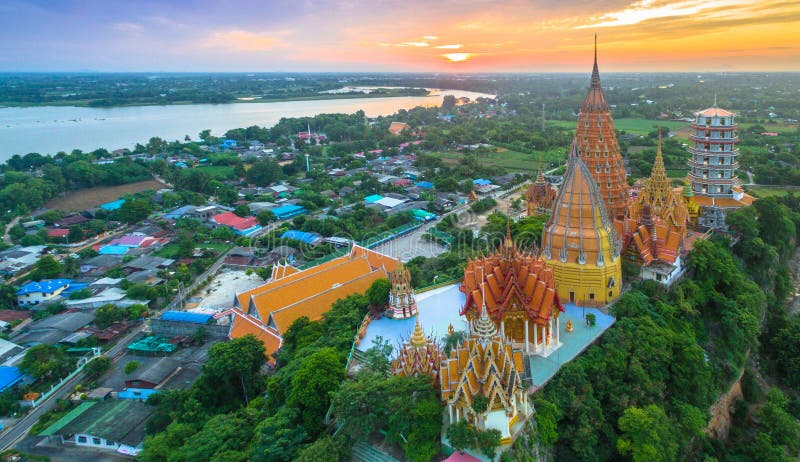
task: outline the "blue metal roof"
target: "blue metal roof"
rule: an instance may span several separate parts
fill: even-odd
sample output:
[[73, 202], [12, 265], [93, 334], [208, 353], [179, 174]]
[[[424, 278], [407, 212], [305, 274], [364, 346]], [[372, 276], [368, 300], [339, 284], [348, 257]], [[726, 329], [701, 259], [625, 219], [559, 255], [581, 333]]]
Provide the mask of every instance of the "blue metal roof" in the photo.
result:
[[186, 312], [182, 311], [168, 311], [163, 313], [161, 317], [162, 320], [201, 324], [208, 324], [213, 318], [213, 316], [209, 314]]
[[491, 183], [491, 181], [486, 179], [475, 179], [472, 184], [481, 186], [490, 185]]
[[308, 244], [312, 244], [322, 238], [319, 234], [300, 231], [298, 230], [286, 230], [281, 236], [281, 238], [286, 238], [298, 240], [304, 243]]
[[180, 207], [163, 214], [162, 217], [170, 219], [177, 220], [190, 211], [195, 207], [192, 205], [186, 205], [181, 207]]
[[22, 295], [30, 293], [36, 293], [40, 292], [49, 293], [53, 292], [65, 286], [69, 286], [71, 279], [52, 279], [48, 280], [42, 280], [38, 282], [30, 282], [21, 287], [17, 292], [17, 295]]
[[419, 181], [415, 184], [418, 186], [422, 188], [429, 189], [433, 187], [433, 183], [425, 181]]
[[100, 209], [101, 208], [109, 211], [118, 209], [125, 203], [125, 199], [118, 199], [118, 200], [100, 205]]
[[18, 383], [23, 379], [23, 375], [17, 367], [13, 366], [0, 366], [0, 392], [4, 391], [12, 387]]
[[375, 194], [376, 195], [371, 195], [364, 198], [365, 202], [370, 203], [374, 203], [384, 198], [383, 197], [383, 196]]
[[98, 252], [101, 255], [123, 255], [127, 253], [130, 247], [118, 245], [107, 245], [100, 248]]
[[289, 204], [275, 208], [271, 210], [277, 219], [283, 219], [306, 213], [307, 213], [306, 209], [302, 206]]

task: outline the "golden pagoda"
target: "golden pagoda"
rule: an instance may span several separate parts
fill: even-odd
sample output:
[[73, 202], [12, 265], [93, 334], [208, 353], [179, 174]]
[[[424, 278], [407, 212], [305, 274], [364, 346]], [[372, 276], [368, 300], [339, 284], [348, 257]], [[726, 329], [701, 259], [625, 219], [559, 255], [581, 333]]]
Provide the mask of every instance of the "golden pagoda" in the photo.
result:
[[558, 294], [561, 300], [567, 300], [571, 303], [591, 305], [607, 304], [617, 298], [620, 292], [621, 274], [620, 243], [592, 177], [573, 145], [567, 164], [567, 169], [554, 206], [553, 212], [543, 231], [542, 242], [542, 255], [548, 268], [552, 269]]
[[470, 321], [474, 321], [480, 317], [482, 308], [485, 305], [489, 317], [495, 324], [504, 339], [528, 353], [544, 352], [547, 345], [547, 339], [555, 335], [556, 339], [554, 346], [558, 346], [558, 315], [563, 310], [556, 291], [553, 270], [547, 268], [545, 262], [530, 252], [523, 252], [514, 244], [507, 226], [506, 238], [502, 247], [491, 255], [469, 259], [464, 270], [464, 277], [460, 289], [467, 297], [461, 312]]
[[426, 338], [423, 332], [418, 318], [417, 318], [414, 331], [409, 341], [405, 342], [399, 352], [397, 357], [392, 364], [392, 370], [394, 375], [403, 376], [419, 376], [424, 375], [429, 376], [435, 384], [438, 379], [440, 364], [444, 356], [440, 348], [433, 340]]
[[626, 174], [609, 105], [602, 90], [597, 61], [597, 50], [595, 37], [594, 63], [589, 91], [581, 106], [572, 147], [587, 167], [596, 184], [609, 216], [613, 218], [624, 216], [626, 207], [628, 186]]
[[556, 196], [557, 192], [555, 188], [547, 182], [541, 169], [539, 169], [536, 180], [529, 186], [526, 192], [527, 210], [528, 216], [534, 216], [542, 214], [549, 214]]
[[646, 182], [636, 198], [629, 203], [626, 218], [614, 221], [617, 232], [622, 238], [623, 248], [642, 267], [641, 274], [643, 278], [669, 283], [681, 274], [681, 253], [686, 235], [689, 216], [688, 208], [676, 191], [671, 188], [664, 165], [661, 147], [661, 139], [659, 135], [656, 157], [650, 178]]
[[[489, 317], [484, 304], [480, 317], [471, 324], [470, 335], [441, 363], [440, 380], [440, 389], [442, 398], [445, 404], [449, 425], [465, 419], [476, 428], [482, 430], [497, 429], [501, 434], [501, 443], [509, 443], [521, 429], [525, 420], [533, 413], [533, 408], [529, 401], [518, 371], [523, 370], [523, 356], [521, 352], [513, 350], [500, 336], [495, 325]], [[481, 405], [477, 411], [473, 405], [477, 397], [485, 398], [485, 410]]]
[[404, 319], [417, 315], [417, 306], [413, 289], [411, 285], [411, 277], [407, 268], [399, 261], [396, 267], [389, 275], [389, 279], [391, 284], [389, 299], [389, 309], [391, 317], [395, 319]]

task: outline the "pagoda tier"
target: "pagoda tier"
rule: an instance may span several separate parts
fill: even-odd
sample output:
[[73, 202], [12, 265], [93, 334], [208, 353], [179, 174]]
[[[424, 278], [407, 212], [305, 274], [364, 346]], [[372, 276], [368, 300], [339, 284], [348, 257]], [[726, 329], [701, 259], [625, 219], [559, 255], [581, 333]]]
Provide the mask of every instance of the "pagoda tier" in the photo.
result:
[[549, 214], [552, 208], [557, 192], [555, 188], [547, 182], [540, 168], [536, 180], [529, 186], [526, 193], [527, 209], [528, 216], [534, 216], [542, 214]]
[[[501, 434], [501, 442], [506, 443], [512, 441], [524, 422], [533, 412], [519, 374], [524, 367], [522, 353], [515, 350], [499, 336], [496, 326], [489, 318], [484, 305], [481, 315], [472, 322], [470, 336], [451, 352], [449, 357], [441, 363], [440, 384], [441, 395], [447, 409], [448, 425], [464, 419], [480, 430], [497, 429]], [[486, 398], [486, 409], [478, 412], [473, 404], [477, 397]]]
[[621, 278], [620, 244], [613, 226], [606, 213], [605, 206], [592, 177], [573, 145], [573, 150], [568, 159], [567, 169], [554, 206], [553, 213], [543, 231], [542, 240], [542, 255], [548, 268], [552, 269], [559, 298], [573, 303], [591, 305], [602, 305], [614, 300], [619, 295]]
[[417, 306], [413, 289], [411, 285], [411, 278], [408, 270], [400, 261], [395, 269], [389, 274], [389, 278], [391, 285], [389, 300], [389, 315], [395, 319], [403, 319], [417, 315]]
[[636, 198], [629, 203], [625, 220], [616, 220], [617, 231], [623, 240], [623, 246], [627, 245], [633, 223], [639, 224], [641, 212], [644, 207], [649, 207], [649, 212], [653, 219], [673, 228], [681, 237], [685, 237], [689, 216], [687, 206], [680, 197], [680, 193], [675, 191], [671, 186], [664, 164], [660, 136], [653, 168], [650, 176]]
[[553, 271], [547, 268], [544, 261], [529, 252], [520, 251], [507, 232], [506, 240], [502, 248], [491, 255], [469, 259], [465, 268], [461, 291], [467, 296], [461, 314], [474, 321], [480, 315], [481, 307], [485, 304], [490, 318], [506, 340], [530, 353], [543, 352], [549, 345], [548, 340], [552, 334], [557, 331], [557, 320], [559, 312], [564, 310], [560, 303], [554, 284]]
[[586, 165], [595, 182], [608, 213], [613, 218], [624, 216], [628, 189], [626, 174], [609, 105], [602, 90], [597, 62], [596, 42], [594, 63], [589, 91], [581, 106], [572, 148]]
[[444, 356], [440, 348], [433, 340], [426, 338], [419, 323], [419, 319], [417, 319], [413, 333], [409, 341], [405, 342], [399, 352], [397, 357], [392, 364], [392, 368], [394, 375], [403, 376], [429, 376], [433, 383], [437, 383], [441, 360], [442, 361]]

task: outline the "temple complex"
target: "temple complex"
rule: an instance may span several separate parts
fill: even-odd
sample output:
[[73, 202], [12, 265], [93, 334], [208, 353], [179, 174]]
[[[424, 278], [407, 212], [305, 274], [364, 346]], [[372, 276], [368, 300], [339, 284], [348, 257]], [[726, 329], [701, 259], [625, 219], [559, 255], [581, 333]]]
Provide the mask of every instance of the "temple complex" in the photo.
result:
[[472, 324], [469, 337], [450, 353], [450, 357], [442, 362], [440, 374], [440, 388], [442, 399], [446, 406], [445, 414], [448, 425], [465, 419], [479, 430], [497, 429], [501, 434], [501, 443], [505, 444], [510, 442], [522, 428], [524, 423], [533, 413], [533, 407], [522, 384], [519, 372], [524, 367], [522, 353], [511, 348], [498, 333], [497, 328], [488, 315], [485, 304], [480, 315]]
[[359, 246], [353, 246], [350, 253], [302, 271], [287, 265], [274, 265], [271, 279], [262, 286], [236, 294], [233, 299], [232, 320], [229, 338], [236, 338], [251, 334], [263, 341], [268, 355], [272, 355], [282, 345], [282, 336], [295, 320], [303, 316], [312, 321], [320, 319], [337, 300], [358, 293], [363, 293], [378, 279], [386, 278], [398, 266], [398, 260]]
[[619, 297], [621, 282], [620, 242], [612, 223], [607, 214], [599, 191], [588, 169], [577, 152], [577, 147], [573, 144], [564, 178], [554, 205], [553, 212], [543, 231], [542, 242], [542, 256], [553, 273], [559, 299], [582, 305], [594, 306], [608, 303]]
[[681, 198], [682, 187], [675, 191], [671, 186], [664, 166], [660, 135], [657, 152], [651, 175], [635, 199], [630, 200], [625, 218], [615, 220], [616, 231], [622, 239], [622, 245], [626, 252], [641, 268], [640, 276], [644, 279], [651, 279], [667, 284], [673, 283], [682, 272], [681, 256], [689, 218], [687, 205]]
[[536, 179], [528, 188], [526, 192], [527, 212], [527, 216], [545, 215], [549, 215], [551, 211], [557, 192], [555, 188], [547, 182], [541, 169], [539, 169]]
[[417, 307], [413, 289], [411, 286], [411, 277], [407, 268], [400, 261], [394, 271], [389, 274], [389, 278], [391, 285], [389, 299], [388, 315], [395, 319], [404, 319], [417, 315]]
[[494, 322], [502, 337], [510, 344], [528, 353], [545, 354], [557, 347], [560, 343], [558, 337], [558, 315], [563, 310], [556, 291], [553, 270], [546, 267], [545, 262], [531, 253], [520, 251], [514, 243], [507, 228], [506, 238], [502, 247], [491, 255], [468, 260], [460, 289], [467, 297], [461, 312], [471, 323], [479, 318], [484, 304], [490, 319]]
[[596, 41], [594, 63], [589, 91], [581, 106], [572, 147], [587, 167], [595, 183], [608, 214], [612, 219], [624, 216], [626, 207], [628, 186], [626, 174], [609, 105], [602, 90], [597, 61]]
[[410, 339], [404, 343], [398, 353], [397, 357], [392, 364], [392, 370], [394, 375], [403, 376], [429, 376], [433, 383], [437, 383], [439, 379], [439, 374], [440, 364], [444, 357], [443, 353], [434, 340], [426, 337], [420, 324], [419, 319], [417, 319], [413, 333]]

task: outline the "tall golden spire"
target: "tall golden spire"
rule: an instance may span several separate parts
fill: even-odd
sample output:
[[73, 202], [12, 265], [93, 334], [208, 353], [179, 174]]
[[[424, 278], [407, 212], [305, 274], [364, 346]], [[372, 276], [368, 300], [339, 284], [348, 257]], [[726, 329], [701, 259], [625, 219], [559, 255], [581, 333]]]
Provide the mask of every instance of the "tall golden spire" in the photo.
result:
[[659, 135], [656, 155], [651, 175], [642, 191], [639, 199], [639, 203], [649, 205], [651, 209], [652, 213], [662, 218], [667, 207], [672, 205], [673, 194], [670, 186], [670, 182], [665, 169], [662, 151], [661, 131], [659, 127]]

